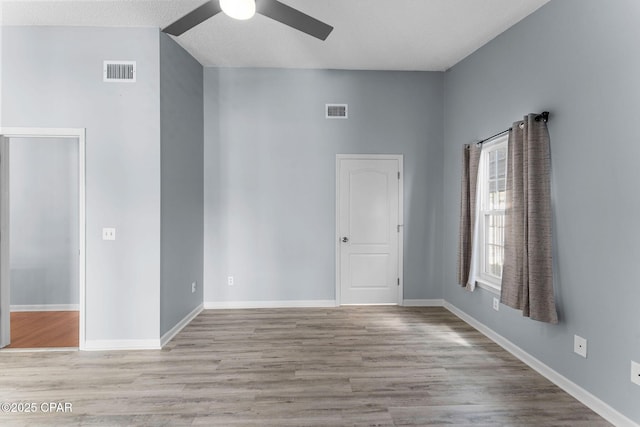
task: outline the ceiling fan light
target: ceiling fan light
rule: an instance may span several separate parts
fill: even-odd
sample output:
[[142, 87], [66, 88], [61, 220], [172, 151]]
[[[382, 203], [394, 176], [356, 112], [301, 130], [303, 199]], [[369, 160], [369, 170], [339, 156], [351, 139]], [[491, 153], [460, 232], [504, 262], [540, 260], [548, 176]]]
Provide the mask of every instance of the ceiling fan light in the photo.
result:
[[256, 7], [255, 0], [220, 0], [220, 7], [225, 14], [235, 19], [241, 20], [245, 20], [249, 19], [255, 15]]

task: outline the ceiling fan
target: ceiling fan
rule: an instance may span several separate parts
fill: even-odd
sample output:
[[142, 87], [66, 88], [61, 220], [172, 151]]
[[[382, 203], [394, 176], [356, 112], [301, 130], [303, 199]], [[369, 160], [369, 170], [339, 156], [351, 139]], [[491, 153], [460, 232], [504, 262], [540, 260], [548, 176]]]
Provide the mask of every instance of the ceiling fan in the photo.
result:
[[258, 13], [324, 41], [332, 31], [333, 27], [276, 0], [210, 0], [205, 3], [163, 29], [162, 31], [171, 35], [178, 36], [217, 14], [223, 12], [230, 17], [241, 20], [249, 19]]

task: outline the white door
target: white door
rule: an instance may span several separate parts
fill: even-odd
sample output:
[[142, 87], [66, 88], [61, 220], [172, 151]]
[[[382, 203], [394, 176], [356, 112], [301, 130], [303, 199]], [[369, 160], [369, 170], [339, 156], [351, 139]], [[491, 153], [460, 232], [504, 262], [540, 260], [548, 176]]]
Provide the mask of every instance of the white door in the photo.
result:
[[340, 304], [399, 304], [401, 300], [401, 265], [400, 261], [401, 223], [401, 179], [402, 157], [398, 156], [338, 156], [337, 214], [338, 218], [338, 295]]

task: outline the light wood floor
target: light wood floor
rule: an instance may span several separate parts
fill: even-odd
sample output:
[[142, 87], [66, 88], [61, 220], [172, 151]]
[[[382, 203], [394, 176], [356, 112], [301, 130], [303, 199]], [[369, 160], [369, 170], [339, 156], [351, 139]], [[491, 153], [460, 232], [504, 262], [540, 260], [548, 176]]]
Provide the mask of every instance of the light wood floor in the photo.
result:
[[0, 353], [0, 402], [72, 402], [72, 414], [0, 414], [0, 425], [22, 425], [277, 426], [421, 426], [432, 425], [479, 426], [608, 426], [608, 423], [443, 308], [351, 307], [335, 309], [291, 309], [204, 311], [162, 351]]
[[12, 312], [10, 321], [11, 329], [11, 344], [8, 348], [40, 348], [63, 347], [78, 347], [79, 343], [79, 311], [42, 311], [40, 312]]

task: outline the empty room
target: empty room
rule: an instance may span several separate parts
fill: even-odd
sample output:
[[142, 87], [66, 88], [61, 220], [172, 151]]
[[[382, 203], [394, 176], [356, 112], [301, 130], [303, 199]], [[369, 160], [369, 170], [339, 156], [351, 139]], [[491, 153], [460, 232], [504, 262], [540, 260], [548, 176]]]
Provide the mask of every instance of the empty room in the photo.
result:
[[640, 288], [633, 269], [640, 258], [640, 167], [629, 164], [640, 152], [634, 127], [640, 114], [640, 2], [634, 0], [124, 0], [0, 1], [0, 426], [122, 425], [165, 426], [640, 426]]

